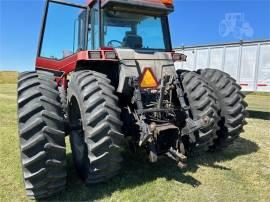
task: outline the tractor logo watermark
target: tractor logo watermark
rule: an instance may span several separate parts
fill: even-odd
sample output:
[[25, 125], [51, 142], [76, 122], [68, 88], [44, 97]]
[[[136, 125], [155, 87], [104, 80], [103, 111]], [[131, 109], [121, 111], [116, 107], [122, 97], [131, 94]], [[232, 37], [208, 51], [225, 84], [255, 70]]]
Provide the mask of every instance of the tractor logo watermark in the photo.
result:
[[249, 37], [249, 38], [253, 37], [254, 33], [254, 29], [251, 26], [249, 22], [245, 20], [245, 15], [242, 13], [227, 13], [226, 15], [225, 13], [225, 18], [220, 22], [219, 27], [219, 32], [220, 36], [225, 37], [231, 36], [235, 38], [240, 40], [244, 38], [245, 37]]

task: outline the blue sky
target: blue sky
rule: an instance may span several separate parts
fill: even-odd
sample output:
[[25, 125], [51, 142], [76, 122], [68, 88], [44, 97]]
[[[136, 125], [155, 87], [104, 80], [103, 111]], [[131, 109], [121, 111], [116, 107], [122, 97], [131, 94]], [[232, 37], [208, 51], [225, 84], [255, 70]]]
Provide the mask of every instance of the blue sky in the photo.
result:
[[[213, 43], [235, 42], [241, 39], [246, 40], [253, 40], [270, 39], [270, 0], [213, 0], [209, 1], [205, 0], [175, 0], [175, 11], [169, 18], [171, 31], [172, 41], [174, 47], [185, 45], [195, 45]], [[0, 0], [0, 70], [16, 70], [20, 71], [34, 69], [35, 58], [44, 6], [44, 0]], [[86, 0], [68, 0], [77, 3], [84, 3]]]

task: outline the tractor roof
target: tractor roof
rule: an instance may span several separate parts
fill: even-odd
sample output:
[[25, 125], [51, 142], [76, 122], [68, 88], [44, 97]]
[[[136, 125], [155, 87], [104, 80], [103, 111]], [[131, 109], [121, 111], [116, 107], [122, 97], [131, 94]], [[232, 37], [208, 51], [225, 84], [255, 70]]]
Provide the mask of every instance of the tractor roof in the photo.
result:
[[[100, 0], [101, 2], [101, 7], [111, 7], [117, 9], [123, 8], [128, 9], [128, 8], [133, 9], [138, 9], [136, 10], [143, 9], [142, 11], [154, 11], [158, 12], [167, 13], [172, 12], [174, 8], [173, 5], [173, 0]], [[96, 1], [98, 0], [88, 0], [88, 4], [90, 5]]]

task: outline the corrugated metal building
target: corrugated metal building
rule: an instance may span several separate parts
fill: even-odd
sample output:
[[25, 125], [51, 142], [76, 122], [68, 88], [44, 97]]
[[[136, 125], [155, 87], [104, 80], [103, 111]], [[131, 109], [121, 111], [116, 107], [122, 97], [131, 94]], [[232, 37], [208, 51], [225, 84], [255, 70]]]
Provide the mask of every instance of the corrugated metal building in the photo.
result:
[[233, 43], [223, 44], [196, 46], [176, 48], [176, 52], [184, 53], [187, 57], [187, 62], [176, 62], [176, 68], [179, 69], [194, 70], [208, 68], [220, 69], [228, 73], [237, 80], [237, 81], [242, 87], [243, 91], [251, 91], [270, 92], [270, 40], [266, 40], [262, 41], [253, 41]]

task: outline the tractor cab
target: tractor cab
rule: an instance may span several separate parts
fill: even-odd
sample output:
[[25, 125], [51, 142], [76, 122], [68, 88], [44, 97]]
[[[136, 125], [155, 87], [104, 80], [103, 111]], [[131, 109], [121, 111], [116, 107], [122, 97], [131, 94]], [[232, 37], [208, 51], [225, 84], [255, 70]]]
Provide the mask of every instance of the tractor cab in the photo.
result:
[[36, 63], [36, 68], [46, 69], [52, 71], [60, 77], [65, 77], [71, 72], [83, 69], [88, 69], [97, 71], [105, 74], [109, 77], [119, 93], [132, 91], [128, 83], [131, 77], [139, 78], [146, 67], [151, 69], [157, 80], [160, 81], [163, 74], [175, 75], [174, 59], [181, 59], [177, 53], [175, 58], [172, 52], [171, 41], [167, 15], [173, 11], [173, 5], [171, 0], [150, 0], [146, 1], [140, 0], [89, 0], [86, 6], [55, 0], [48, 0], [46, 3], [45, 15], [44, 15]]
[[[95, 8], [99, 9], [100, 29], [96, 31], [100, 32], [100, 40], [87, 45], [93, 49], [99, 47], [122, 48], [144, 51], [142, 50], [151, 51], [171, 51], [171, 45], [167, 19], [167, 15], [172, 9], [172, 5], [165, 4], [160, 1], [130, 1], [108, 0], [100, 2], [96, 1], [92, 4], [94, 10], [91, 12], [98, 12]], [[93, 18], [91, 25], [95, 25], [97, 21], [92, 13]], [[95, 29], [94, 34], [95, 35]]]
[[87, 6], [80, 5], [54, 0], [48, 0], [46, 3], [46, 11], [44, 16], [38, 51], [38, 57], [60, 60], [64, 59], [69, 56], [85, 50], [97, 50], [101, 48], [115, 48], [130, 49], [142, 51], [171, 51], [171, 43], [167, 16], [173, 9], [172, 1], [166, 0], [151, 0], [147, 1], [137, 0], [128, 1], [120, 0], [89, 0]]

